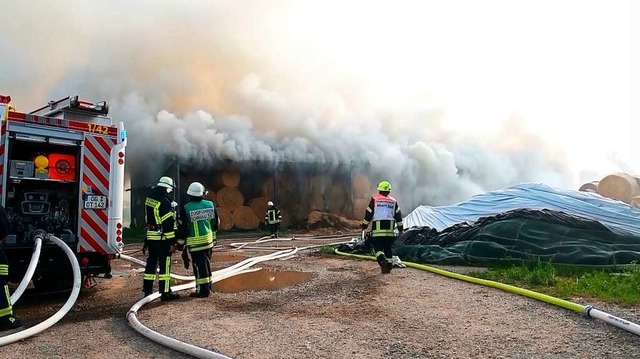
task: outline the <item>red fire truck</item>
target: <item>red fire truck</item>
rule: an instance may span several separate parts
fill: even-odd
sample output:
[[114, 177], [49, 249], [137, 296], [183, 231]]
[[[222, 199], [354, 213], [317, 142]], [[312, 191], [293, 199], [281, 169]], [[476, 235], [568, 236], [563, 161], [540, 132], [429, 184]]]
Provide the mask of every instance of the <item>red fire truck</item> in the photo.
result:
[[[12, 223], [12, 230], [2, 243], [9, 261], [11, 282], [19, 282], [26, 272], [33, 250], [33, 232], [43, 230], [60, 238], [75, 251], [83, 274], [83, 287], [94, 285], [96, 276], [111, 277], [111, 261], [122, 248], [124, 171], [126, 139], [126, 132], [122, 122], [114, 124], [108, 114], [109, 109], [106, 102], [94, 103], [80, 100], [77, 96], [71, 96], [48, 104], [27, 114], [14, 109], [9, 96], [0, 96], [0, 203], [6, 208]], [[60, 248], [50, 243], [43, 243], [40, 259], [32, 281], [36, 289], [53, 290], [70, 286], [72, 279], [72, 271], [68, 259]]]

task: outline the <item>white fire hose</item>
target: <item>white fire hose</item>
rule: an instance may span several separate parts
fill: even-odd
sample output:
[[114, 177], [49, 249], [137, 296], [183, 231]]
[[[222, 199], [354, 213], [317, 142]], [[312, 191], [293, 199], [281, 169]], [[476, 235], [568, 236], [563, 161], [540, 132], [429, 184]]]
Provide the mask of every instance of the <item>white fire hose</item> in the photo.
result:
[[13, 334], [1, 337], [0, 338], [0, 346], [2, 346], [22, 340], [39, 333], [47, 329], [56, 323], [70, 311], [78, 298], [81, 286], [81, 271], [76, 257], [74, 253], [65, 242], [50, 234], [45, 234], [44, 238], [51, 241], [62, 249], [68, 257], [72, 267], [74, 277], [73, 288], [71, 293], [68, 299], [61, 309], [53, 315], [44, 321], [34, 326]]
[[28, 286], [34, 274], [40, 257], [42, 244], [42, 236], [36, 236], [35, 240], [33, 253], [25, 275], [20, 283], [18, 287], [11, 296], [11, 304], [14, 305], [22, 295]]
[[[221, 354], [174, 339], [152, 330], [141, 323], [137, 317], [137, 311], [145, 305], [161, 296], [159, 292], [155, 292], [134, 304], [127, 314], [127, 318], [131, 326], [142, 335], [155, 342], [180, 352], [191, 355], [197, 358], [230, 359], [230, 358]], [[212, 283], [240, 274], [254, 271], [260, 269], [249, 269], [249, 267], [261, 262], [292, 256], [298, 252], [298, 248], [276, 252], [268, 255], [250, 258], [229, 267], [216, 271], [212, 273]], [[174, 292], [190, 289], [195, 287], [195, 282], [189, 283], [171, 288]], [[129, 256], [121, 255], [118, 257], [144, 266], [145, 262]], [[171, 274], [172, 278], [180, 277], [189, 280], [195, 279], [195, 277], [180, 276]]]

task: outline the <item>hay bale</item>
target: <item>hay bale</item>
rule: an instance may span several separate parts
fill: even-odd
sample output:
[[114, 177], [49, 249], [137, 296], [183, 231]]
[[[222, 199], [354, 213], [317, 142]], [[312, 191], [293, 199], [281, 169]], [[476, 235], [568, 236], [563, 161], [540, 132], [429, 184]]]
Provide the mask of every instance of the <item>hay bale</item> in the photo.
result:
[[262, 196], [267, 197], [265, 198], [273, 199], [274, 195], [274, 182], [273, 178], [270, 178], [265, 181], [262, 185]]
[[323, 211], [324, 209], [324, 200], [322, 194], [318, 192], [315, 192], [311, 193], [310, 205], [310, 209], [315, 210]]
[[579, 191], [590, 192], [597, 193], [598, 191], [598, 181], [591, 181], [593, 182], [586, 183], [581, 186], [580, 185]]
[[225, 170], [220, 173], [221, 183], [226, 187], [236, 187], [238, 186], [240, 182], [241, 176], [239, 172], [235, 170]]
[[362, 220], [364, 217], [366, 209], [370, 201], [370, 197], [366, 199], [358, 199], [354, 200], [353, 205], [353, 218]]
[[213, 203], [217, 204], [217, 198], [216, 193], [212, 190], [207, 190], [206, 195], [205, 193], [205, 198], [209, 200], [215, 202]]
[[327, 209], [332, 213], [340, 214], [345, 213], [347, 207], [349, 202], [349, 196], [346, 190], [342, 185], [334, 184], [329, 189], [326, 197], [327, 201], [325, 204]]
[[603, 178], [598, 184], [598, 193], [606, 197], [629, 203], [632, 198], [640, 195], [640, 187], [637, 180], [632, 176], [625, 173], [614, 173]]
[[260, 225], [260, 221], [258, 217], [254, 212], [252, 208], [248, 206], [241, 206], [236, 208], [233, 212], [233, 216], [234, 226], [239, 229], [248, 230], [256, 229]]
[[631, 199], [629, 203], [632, 206], [638, 208], [640, 208], [640, 196], [636, 196], [632, 198]]
[[226, 208], [232, 212], [238, 207], [244, 205], [244, 196], [238, 189], [231, 187], [225, 187], [218, 191], [217, 195], [218, 205]]
[[219, 229], [222, 230], [230, 230], [234, 225], [234, 219], [232, 214], [231, 211], [226, 208], [221, 207], [217, 207], [217, 212], [220, 219]]
[[258, 218], [264, 218], [266, 211], [268, 207], [267, 202], [268, 204], [269, 199], [265, 197], [259, 197], [252, 199], [249, 203], [249, 205], [252, 209]]
[[371, 194], [371, 184], [368, 178], [364, 175], [359, 174], [354, 177], [353, 182], [353, 195], [355, 199], [359, 199], [368, 198]]

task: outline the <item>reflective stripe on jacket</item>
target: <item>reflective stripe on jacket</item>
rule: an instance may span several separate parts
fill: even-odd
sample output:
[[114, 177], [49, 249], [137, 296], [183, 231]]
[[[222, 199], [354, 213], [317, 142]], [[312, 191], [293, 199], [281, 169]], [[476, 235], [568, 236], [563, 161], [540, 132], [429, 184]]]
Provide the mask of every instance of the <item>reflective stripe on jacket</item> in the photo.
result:
[[187, 246], [191, 252], [212, 248], [215, 237], [215, 232], [210, 221], [217, 221], [214, 202], [207, 200], [203, 200], [195, 202], [188, 202], [184, 207], [187, 217], [188, 231], [186, 241]]
[[396, 199], [390, 196], [385, 196], [379, 193], [372, 196], [363, 221], [363, 224], [367, 225], [371, 222], [372, 226], [371, 237], [391, 237], [395, 236], [394, 231], [396, 224], [399, 230], [403, 230], [402, 215]]

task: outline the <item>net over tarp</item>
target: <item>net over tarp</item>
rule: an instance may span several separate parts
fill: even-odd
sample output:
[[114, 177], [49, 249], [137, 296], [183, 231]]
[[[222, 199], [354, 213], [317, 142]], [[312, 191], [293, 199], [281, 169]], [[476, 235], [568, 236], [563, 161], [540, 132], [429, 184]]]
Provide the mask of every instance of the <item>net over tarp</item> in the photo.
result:
[[640, 209], [634, 208], [625, 203], [603, 197], [595, 193], [558, 189], [541, 184], [531, 183], [525, 183], [504, 189], [480, 194], [473, 197], [466, 201], [452, 205], [439, 207], [421, 206], [417, 208], [404, 218], [405, 228], [429, 226], [440, 231], [459, 223], [473, 223], [482, 217], [491, 216], [517, 209], [547, 209], [559, 211], [598, 221], [611, 230], [620, 234], [640, 235]]
[[483, 218], [472, 224], [458, 224], [441, 231], [428, 227], [415, 227], [397, 239], [394, 245], [394, 253], [404, 260], [422, 263], [457, 265], [474, 264], [483, 264], [499, 261], [533, 261], [537, 260], [559, 264], [601, 266], [624, 265], [636, 261], [640, 264], [640, 236], [616, 234], [597, 221], [588, 220], [558, 211], [519, 209], [488, 217]]
[[[555, 189], [541, 184], [524, 184], [499, 191], [490, 192], [473, 197], [468, 201], [449, 206], [437, 207], [421, 206], [404, 219], [405, 225], [411, 228], [394, 242], [394, 253], [403, 260], [429, 264], [465, 265], [513, 261], [540, 261], [571, 265], [602, 266], [625, 265], [640, 261], [640, 211], [624, 203], [608, 199], [595, 194]], [[371, 248], [365, 245], [354, 248], [344, 246], [342, 250], [360, 253], [370, 253]]]

